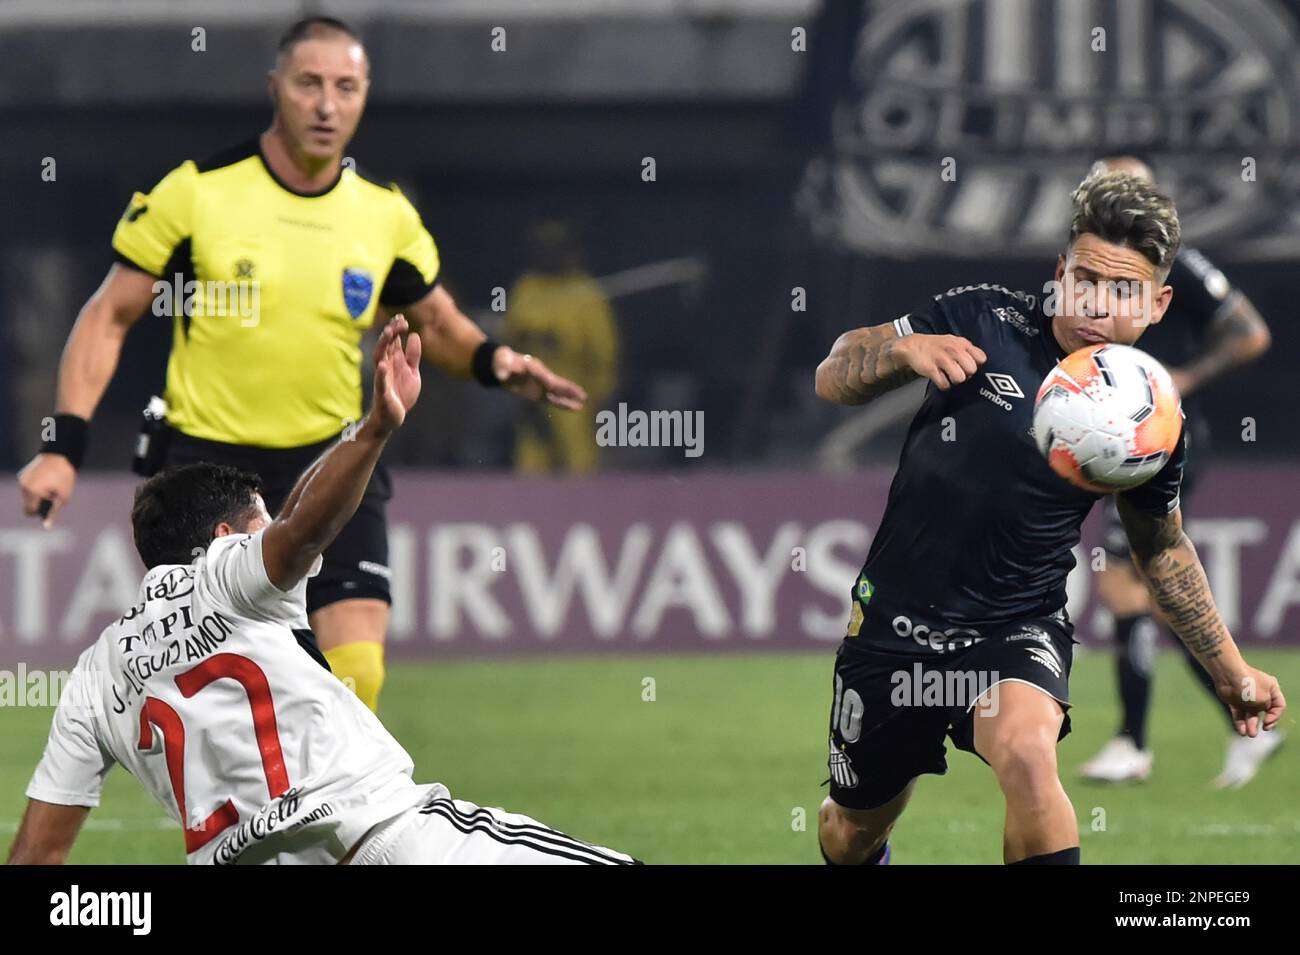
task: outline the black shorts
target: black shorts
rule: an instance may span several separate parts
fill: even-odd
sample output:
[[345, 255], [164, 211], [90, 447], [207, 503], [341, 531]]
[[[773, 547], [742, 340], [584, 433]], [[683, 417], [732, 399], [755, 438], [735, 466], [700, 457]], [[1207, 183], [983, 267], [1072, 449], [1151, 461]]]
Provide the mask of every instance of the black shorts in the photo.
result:
[[830, 728], [830, 795], [839, 805], [854, 809], [872, 809], [890, 802], [918, 775], [947, 773], [945, 735], [959, 749], [974, 753], [974, 707], [980, 696], [999, 682], [1015, 681], [1036, 685], [1067, 709], [1058, 739], [1070, 733], [1068, 681], [1074, 641], [1068, 626], [1053, 618], [1037, 618], [988, 630], [990, 636], [972, 646], [938, 655], [922, 655], [864, 642], [861, 635], [844, 639], [836, 655]]
[[[355, 514], [325, 551], [320, 574], [309, 580], [306, 594], [308, 613], [341, 600], [359, 598], [378, 599], [391, 604], [386, 518], [386, 504], [392, 493], [390, 475], [381, 463], [376, 468]], [[168, 467], [201, 461], [228, 465], [256, 473], [263, 482], [263, 497], [270, 513], [276, 515], [304, 469], [333, 443], [333, 439], [313, 445], [287, 449], [266, 449], [212, 442], [173, 431], [163, 465]]]

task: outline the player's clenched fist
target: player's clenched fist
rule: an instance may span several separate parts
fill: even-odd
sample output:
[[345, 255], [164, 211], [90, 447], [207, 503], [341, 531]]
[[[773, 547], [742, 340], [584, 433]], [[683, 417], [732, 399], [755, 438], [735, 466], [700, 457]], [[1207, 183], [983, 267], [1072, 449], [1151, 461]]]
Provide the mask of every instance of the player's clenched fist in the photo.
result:
[[898, 340], [894, 346], [894, 355], [921, 377], [928, 379], [943, 391], [970, 379], [987, 359], [985, 352], [964, 337], [951, 335], [912, 334]]

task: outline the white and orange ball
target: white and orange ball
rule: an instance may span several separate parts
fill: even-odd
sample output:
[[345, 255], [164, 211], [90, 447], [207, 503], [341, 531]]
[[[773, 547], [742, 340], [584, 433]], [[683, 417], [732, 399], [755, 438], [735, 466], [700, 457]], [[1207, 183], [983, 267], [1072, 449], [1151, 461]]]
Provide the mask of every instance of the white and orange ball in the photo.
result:
[[1166, 369], [1149, 355], [1131, 346], [1109, 343], [1084, 347], [1061, 360], [1044, 380], [1036, 396], [1033, 421], [1035, 441], [1054, 472], [1079, 487], [1101, 494], [1135, 488], [1158, 473], [1176, 449], [1183, 423], [1179, 395]]

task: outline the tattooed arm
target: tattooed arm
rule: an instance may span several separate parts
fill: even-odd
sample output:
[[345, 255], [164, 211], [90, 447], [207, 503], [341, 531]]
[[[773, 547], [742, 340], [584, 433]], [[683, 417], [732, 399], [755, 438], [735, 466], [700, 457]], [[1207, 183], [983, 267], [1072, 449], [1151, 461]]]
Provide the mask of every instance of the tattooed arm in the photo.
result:
[[1163, 516], [1147, 514], [1130, 505], [1122, 494], [1115, 498], [1138, 570], [1171, 628], [1212, 676], [1218, 697], [1230, 707], [1239, 734], [1255, 736], [1260, 728], [1272, 730], [1285, 708], [1285, 700], [1275, 677], [1247, 665], [1216, 608], [1205, 573], [1191, 541], [1183, 531], [1180, 510]]
[[986, 359], [985, 353], [965, 338], [952, 335], [913, 334], [899, 337], [893, 323], [857, 329], [842, 334], [835, 342], [829, 355], [818, 367], [816, 374], [816, 394], [826, 401], [846, 405], [864, 404], [884, 393], [919, 377], [926, 377], [942, 391], [967, 380]]
[[1183, 368], [1170, 369], [1176, 385], [1183, 396], [1193, 393], [1230, 370], [1257, 359], [1271, 346], [1271, 336], [1266, 322], [1248, 298], [1235, 291], [1225, 304], [1211, 327], [1207, 344], [1201, 354]]

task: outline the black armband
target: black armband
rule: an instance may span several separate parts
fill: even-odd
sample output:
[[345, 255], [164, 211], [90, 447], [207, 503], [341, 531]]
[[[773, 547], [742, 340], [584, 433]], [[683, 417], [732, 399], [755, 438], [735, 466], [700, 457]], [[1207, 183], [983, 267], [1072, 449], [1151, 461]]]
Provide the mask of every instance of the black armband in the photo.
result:
[[75, 468], [81, 468], [88, 442], [89, 423], [86, 419], [70, 414], [55, 414], [53, 421], [53, 436], [42, 444], [41, 453], [52, 453], [64, 455]]
[[483, 341], [476, 349], [471, 359], [471, 369], [473, 377], [484, 387], [499, 387], [501, 383], [496, 376], [493, 366], [493, 360], [496, 350], [503, 345], [498, 341], [488, 338]]

